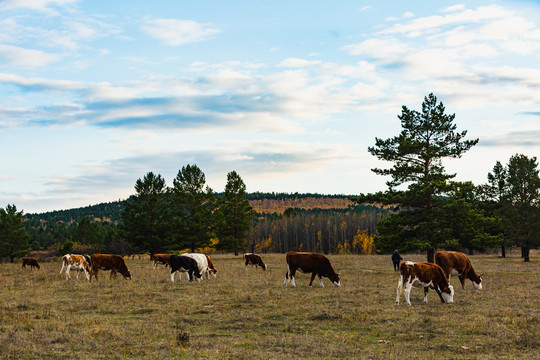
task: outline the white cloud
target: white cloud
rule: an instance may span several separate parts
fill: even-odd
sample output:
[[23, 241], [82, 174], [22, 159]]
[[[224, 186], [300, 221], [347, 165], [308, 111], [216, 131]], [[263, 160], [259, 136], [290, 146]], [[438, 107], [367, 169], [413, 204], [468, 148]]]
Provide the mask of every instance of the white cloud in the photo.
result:
[[52, 9], [52, 7], [61, 7], [78, 2], [80, 0], [4, 0], [0, 5], [0, 9], [8, 10], [13, 9], [27, 9], [45, 13], [49, 15], [58, 15], [58, 12]]
[[211, 38], [222, 31], [207, 23], [200, 23], [190, 20], [169, 19], [161, 18], [155, 19], [148, 19], [141, 29], [150, 36], [160, 40], [170, 46], [177, 46], [209, 40]]
[[0, 63], [7, 65], [13, 65], [31, 68], [43, 66], [59, 60], [61, 56], [58, 54], [51, 54], [38, 50], [21, 48], [21, 47], [0, 44]]

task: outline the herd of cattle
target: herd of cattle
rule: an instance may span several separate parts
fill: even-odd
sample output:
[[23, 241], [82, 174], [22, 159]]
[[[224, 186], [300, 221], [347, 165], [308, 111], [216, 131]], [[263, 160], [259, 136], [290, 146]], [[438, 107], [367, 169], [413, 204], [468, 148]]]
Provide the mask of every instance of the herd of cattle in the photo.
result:
[[[399, 269], [400, 274], [397, 288], [396, 305], [399, 304], [400, 295], [404, 292], [406, 301], [410, 306], [410, 292], [413, 286], [424, 288], [424, 302], [427, 302], [428, 288], [435, 290], [443, 303], [453, 303], [454, 288], [448, 283], [451, 275], [458, 276], [464, 290], [465, 279], [470, 279], [475, 289], [482, 289], [482, 274], [477, 275], [467, 255], [459, 252], [449, 251], [438, 251], [435, 255], [435, 263], [423, 262], [414, 263], [409, 261], [403, 262]], [[77, 280], [81, 271], [90, 282], [93, 276], [98, 281], [98, 274], [100, 270], [111, 271], [110, 278], [115, 278], [118, 271], [128, 280], [132, 278], [123, 258], [119, 255], [107, 254], [80, 255], [72, 254], [62, 256], [62, 267], [60, 272], [65, 271], [66, 280], [71, 279], [70, 270], [76, 270]], [[309, 286], [311, 286], [316, 276], [319, 276], [320, 287], [324, 287], [321, 277], [326, 277], [337, 287], [341, 286], [339, 273], [335, 272], [328, 258], [322, 254], [303, 252], [288, 252], [286, 255], [287, 271], [285, 275], [284, 286], [290, 281], [291, 287], [296, 287], [295, 277], [297, 269], [304, 273], [311, 273], [311, 278]], [[179, 280], [182, 272], [187, 273], [189, 281], [217, 276], [218, 271], [214, 266], [212, 259], [208, 255], [196, 253], [189, 253], [180, 255], [168, 254], [153, 254], [152, 258], [154, 270], [160, 264], [170, 267], [171, 281], [174, 282], [175, 273], [179, 273]], [[267, 267], [258, 254], [248, 253], [243, 255], [246, 270], [248, 265], [259, 267], [266, 271]], [[24, 257], [22, 267], [40, 268], [36, 259]]]

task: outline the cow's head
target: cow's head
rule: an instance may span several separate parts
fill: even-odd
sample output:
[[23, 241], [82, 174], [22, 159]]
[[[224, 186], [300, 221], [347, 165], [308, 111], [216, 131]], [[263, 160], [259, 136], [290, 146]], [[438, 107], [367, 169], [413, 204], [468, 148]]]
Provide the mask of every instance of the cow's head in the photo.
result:
[[264, 264], [263, 262], [263, 267], [262, 265], [263, 270], [267, 270], [267, 264]]
[[209, 275], [213, 278], [216, 278], [217, 276], [217, 274], [218, 270], [216, 269], [208, 269], [207, 271]]
[[330, 274], [329, 278], [332, 282], [335, 285], [333, 286], [339, 287], [341, 285], [340, 282], [340, 275], [339, 273], [335, 273], [331, 275]]
[[121, 270], [121, 274], [123, 275], [125, 279], [129, 280], [133, 279], [132, 278], [130, 271], [126, 268], [128, 267], [126, 267]]
[[482, 290], [482, 281], [481, 277], [485, 274], [483, 273], [474, 278], [472, 280], [473, 287], [478, 290]]
[[448, 285], [448, 286], [441, 290], [441, 295], [444, 302], [449, 304], [453, 303], [454, 289], [452, 285]]

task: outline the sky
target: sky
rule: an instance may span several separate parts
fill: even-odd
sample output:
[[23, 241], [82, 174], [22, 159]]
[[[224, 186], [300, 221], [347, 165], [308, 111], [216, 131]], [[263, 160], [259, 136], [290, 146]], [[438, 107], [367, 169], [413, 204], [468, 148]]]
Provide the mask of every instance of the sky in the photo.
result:
[[458, 132], [467, 130], [467, 139], [480, 139], [478, 144], [458, 159], [443, 161], [448, 173], [457, 173], [455, 180], [484, 184], [497, 161], [506, 164], [513, 154], [540, 157], [540, 3], [533, 1], [366, 1], [274, 0], [270, 1], [54, 0], [0, 0], [0, 209], [12, 203], [26, 214], [74, 208], [125, 199], [135, 193], [134, 183], [151, 171], [161, 175], [169, 187], [182, 167], [196, 164], [205, 174], [206, 184], [218, 193], [224, 190], [228, 173], [235, 170], [245, 182], [247, 191], [354, 195], [385, 190], [387, 178], [372, 173], [371, 168], [392, 166], [371, 156], [366, 148], [374, 145], [376, 137], [384, 139], [399, 135], [402, 105], [419, 111], [425, 96], [432, 92], [445, 105], [447, 114], [454, 114]]

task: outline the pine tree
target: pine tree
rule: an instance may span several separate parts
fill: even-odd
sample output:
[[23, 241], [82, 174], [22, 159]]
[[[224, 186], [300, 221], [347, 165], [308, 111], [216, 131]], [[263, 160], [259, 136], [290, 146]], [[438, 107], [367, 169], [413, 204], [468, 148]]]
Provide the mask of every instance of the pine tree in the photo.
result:
[[14, 262], [14, 257], [24, 256], [28, 251], [29, 245], [28, 243], [30, 236], [26, 233], [25, 226], [23, 219], [22, 211], [18, 212], [15, 205], [7, 205], [5, 209], [0, 209], [0, 257], [9, 257], [11, 262]]
[[174, 232], [173, 239], [173, 246], [179, 249], [188, 247], [193, 253], [198, 248], [203, 248], [211, 245], [211, 239], [213, 236], [213, 212], [215, 205], [215, 195], [210, 187], [205, 186], [206, 182], [205, 175], [197, 165], [186, 165], [180, 170], [173, 181], [172, 195], [173, 199], [172, 211]]
[[[380, 237], [376, 242], [380, 245], [386, 244], [385, 248], [409, 250], [417, 249], [426, 250], [428, 261], [433, 262], [435, 249], [445, 238], [439, 228], [437, 215], [434, 211], [435, 207], [440, 205], [441, 196], [452, 189], [451, 179], [457, 174], [447, 174], [441, 160], [448, 158], [459, 158], [472, 147], [477, 144], [478, 140], [463, 140], [468, 131], [456, 132], [457, 126], [454, 122], [455, 114], [445, 114], [445, 107], [432, 93], [424, 98], [421, 112], [402, 107], [402, 113], [399, 117], [403, 129], [399, 135], [385, 140], [376, 138], [374, 147], [369, 147], [368, 151], [379, 159], [392, 162], [394, 167], [386, 169], [371, 169], [377, 174], [392, 177], [387, 183], [389, 190], [385, 193], [363, 195], [358, 198], [360, 202], [373, 200], [399, 204], [402, 211], [385, 219], [378, 227]], [[397, 191], [396, 187], [407, 185], [407, 190]]]
[[218, 201], [218, 205], [216, 233], [219, 239], [217, 249], [232, 251], [237, 255], [247, 247], [246, 241], [249, 231], [252, 219], [255, 214], [255, 211], [246, 198], [246, 187], [241, 177], [234, 171], [228, 174], [223, 198]]
[[136, 194], [128, 199], [124, 202], [125, 208], [122, 214], [122, 232], [127, 241], [131, 243], [138, 251], [148, 251], [151, 255], [162, 251], [166, 249], [167, 245], [169, 225], [168, 208], [169, 210], [167, 191], [164, 179], [159, 175], [150, 172], [145, 175], [143, 179], [137, 179], [135, 186]]

